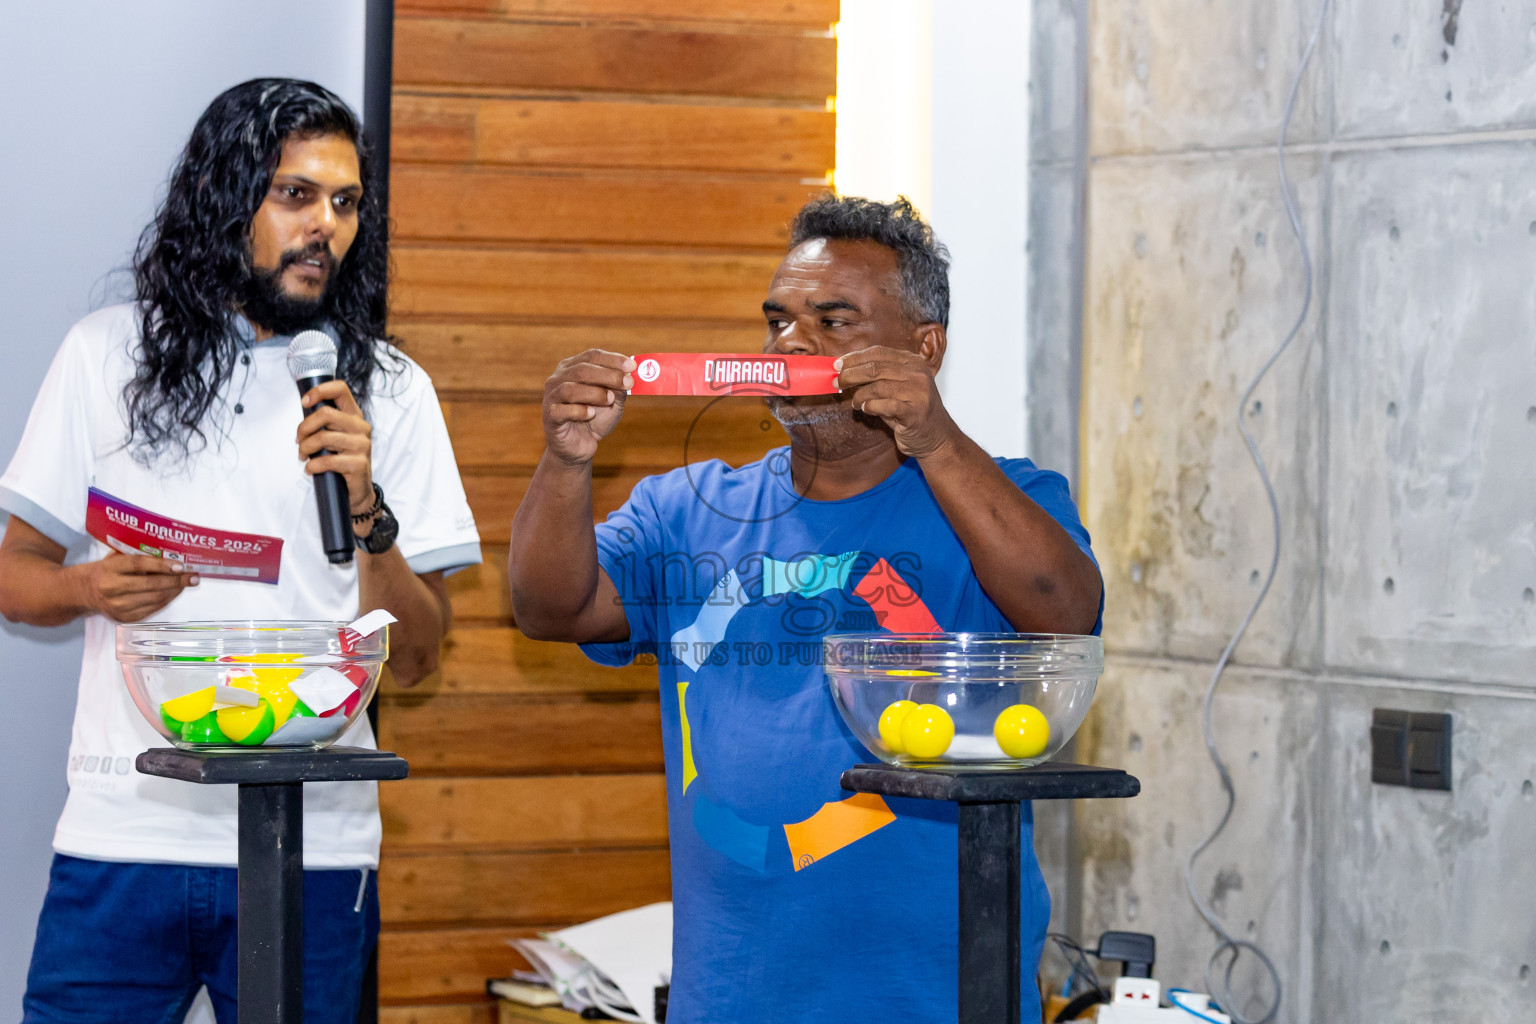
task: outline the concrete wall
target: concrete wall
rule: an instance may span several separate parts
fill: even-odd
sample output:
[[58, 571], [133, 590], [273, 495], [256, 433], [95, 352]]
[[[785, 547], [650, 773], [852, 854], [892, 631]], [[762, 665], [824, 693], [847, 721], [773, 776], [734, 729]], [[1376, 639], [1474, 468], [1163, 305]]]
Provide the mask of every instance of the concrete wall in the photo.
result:
[[[155, 208], [170, 167], [202, 109], [221, 89], [259, 75], [296, 75], [321, 81], [362, 110], [364, 0], [317, 5], [295, 0], [264, 4], [259, 13], [241, 0], [158, 0], [151, 4], [123, 4], [108, 0], [56, 0], [46, 4], [7, 4], [0, 49], [0, 124], [0, 220], [0, 307], [6, 318], [0, 340], [0, 462], [9, 461], [46, 368], [70, 325], [90, 310], [129, 295], [129, 282], [112, 271], [127, 266], [133, 245]], [[66, 794], [65, 767], [80, 659], [79, 626], [44, 631], [0, 623], [0, 693], [8, 726], [0, 753], [0, 1000], [0, 1019], [18, 1017], [37, 916], [46, 886], [53, 828]]]
[[[1331, 11], [1296, 107], [1289, 162], [1318, 266], [1318, 294], [1304, 330], [1245, 411], [1279, 489], [1285, 547], [1278, 580], [1224, 683], [1214, 719], [1241, 800], [1229, 830], [1204, 858], [1196, 880], [1236, 935], [1258, 941], [1275, 956], [1286, 985], [1283, 1022], [1530, 1021], [1536, 924], [1527, 907], [1536, 884], [1536, 746], [1536, 473], [1536, 39], [1536, 1], [1342, 0]], [[1183, 860], [1221, 813], [1221, 793], [1200, 741], [1199, 704], [1213, 661], [1255, 593], [1269, 554], [1268, 508], [1234, 425], [1238, 395], [1295, 316], [1303, 296], [1299, 257], [1281, 204], [1273, 146], [1290, 80], [1319, 0], [1214, 4], [1204, 0], [1093, 0], [1088, 27], [1089, 148], [1080, 500], [1106, 572], [1109, 666], [1078, 756], [1140, 775], [1142, 797], [1078, 808], [1083, 935], [1123, 927], [1157, 934], [1161, 980], [1198, 989], [1214, 940], [1182, 892]], [[1437, 794], [1370, 784], [1368, 728], [1372, 707], [1449, 711], [1454, 717], [1454, 792]], [[1069, 153], [1040, 143], [1070, 136], [1069, 108], [1037, 67], [1032, 284], [1049, 289], [1050, 254], [1071, 252]], [[1071, 0], [1035, 0], [1035, 51], [1070, 52]], [[1065, 359], [1063, 337], [1058, 318], [1033, 331], [1031, 359]]]
[[[1084, 222], [1086, 189], [1087, 9], [1082, 0], [1031, 0], [1027, 198], [1025, 395], [1024, 450], [1037, 464], [1066, 474], [1077, 499], [1078, 489]], [[1080, 858], [1072, 805], [1042, 801], [1035, 805], [1035, 850], [1052, 897], [1051, 929], [1077, 935], [1082, 923]], [[1049, 950], [1041, 970], [1055, 988], [1069, 975], [1066, 963]], [[1071, 744], [1061, 756], [1069, 761], [1078, 755]]]

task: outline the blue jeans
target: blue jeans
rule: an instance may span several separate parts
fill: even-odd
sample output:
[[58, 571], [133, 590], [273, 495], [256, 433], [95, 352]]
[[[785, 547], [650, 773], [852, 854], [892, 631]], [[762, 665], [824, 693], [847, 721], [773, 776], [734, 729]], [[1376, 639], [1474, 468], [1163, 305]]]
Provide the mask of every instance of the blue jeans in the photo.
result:
[[[237, 947], [236, 942], [237, 874], [233, 868], [105, 862], [55, 855], [37, 933], [23, 1006], [23, 1024], [179, 1024], [200, 987], [206, 985], [219, 1024], [236, 1024]], [[356, 870], [313, 870], [304, 872], [304, 1019], [307, 1024], [354, 1024], [360, 995], [360, 983], [379, 931], [375, 873]]]

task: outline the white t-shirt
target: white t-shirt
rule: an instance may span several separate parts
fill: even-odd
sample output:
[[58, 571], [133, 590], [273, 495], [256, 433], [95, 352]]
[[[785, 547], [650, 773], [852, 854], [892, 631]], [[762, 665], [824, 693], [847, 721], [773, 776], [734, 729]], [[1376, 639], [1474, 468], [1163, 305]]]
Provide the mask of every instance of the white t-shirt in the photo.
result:
[[[286, 367], [286, 337], [254, 344], [248, 333], [231, 379], [205, 419], [206, 444], [188, 459], [170, 454], [146, 468], [123, 446], [127, 433], [123, 396], [133, 371], [138, 334], [134, 307], [124, 304], [90, 314], [70, 331], [53, 362], [31, 412], [19, 447], [0, 482], [0, 510], [15, 515], [68, 549], [70, 563], [103, 558], [109, 549], [84, 533], [89, 486], [154, 512], [200, 526], [280, 537], [284, 541], [276, 586], [206, 576], [150, 618], [167, 621], [246, 619], [352, 620], [359, 613], [356, 563], [332, 566], [323, 553], [313, 486], [294, 442], [303, 413], [297, 388]], [[96, 614], [85, 619], [85, 643], [68, 763], [69, 794], [53, 844], [59, 853], [100, 860], [234, 866], [237, 831], [235, 787], [197, 784], [141, 775], [133, 767], [137, 753], [167, 743], [142, 717], [130, 699], [114, 651], [114, 623]], [[425, 372], [408, 359], [398, 372], [379, 371], [366, 413], [373, 427], [373, 473], [400, 525], [397, 545], [416, 573], [458, 569], [481, 561], [479, 541], [433, 387]], [[376, 867], [381, 834], [375, 782], [309, 783], [305, 788], [305, 866], [311, 868]], [[365, 715], [337, 742], [371, 748], [376, 744]], [[8, 685], [64, 685], [62, 680], [8, 680]]]

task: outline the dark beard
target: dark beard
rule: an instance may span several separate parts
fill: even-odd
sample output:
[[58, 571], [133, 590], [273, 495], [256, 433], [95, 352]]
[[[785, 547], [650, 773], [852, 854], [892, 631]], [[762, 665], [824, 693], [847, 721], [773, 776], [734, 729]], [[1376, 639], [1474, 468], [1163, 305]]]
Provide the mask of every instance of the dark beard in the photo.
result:
[[318, 300], [294, 299], [283, 290], [280, 277], [294, 262], [315, 255], [311, 248], [284, 253], [277, 268], [270, 270], [254, 268], [242, 283], [240, 298], [241, 312], [253, 323], [278, 335], [292, 336], [306, 329], [315, 327], [322, 318], [336, 270], [333, 261], [323, 294]]
[[808, 444], [820, 460], [842, 458], [845, 453], [861, 451], [868, 446], [871, 431], [890, 432], [881, 419], [855, 411], [843, 395], [795, 397], [767, 396], [765, 400], [770, 412], [790, 436], [792, 443]]
[[775, 395], [767, 395], [764, 400], [770, 412], [786, 429], [799, 426], [822, 426], [849, 420], [852, 410], [840, 404], [840, 396], [809, 396], [809, 400]]

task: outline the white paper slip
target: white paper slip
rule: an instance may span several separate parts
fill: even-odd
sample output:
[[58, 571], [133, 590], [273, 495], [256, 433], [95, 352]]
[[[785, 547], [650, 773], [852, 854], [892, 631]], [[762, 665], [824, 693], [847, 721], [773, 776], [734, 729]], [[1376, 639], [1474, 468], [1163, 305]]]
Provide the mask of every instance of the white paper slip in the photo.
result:
[[363, 637], [369, 636], [383, 626], [399, 621], [391, 613], [384, 609], [377, 609], [364, 615], [345, 628]]
[[338, 707], [357, 692], [357, 687], [345, 676], [330, 667], [318, 667], [288, 685], [290, 690], [312, 710], [318, 715], [324, 715]]
[[224, 707], [255, 707], [259, 705], [261, 699], [256, 691], [220, 684], [215, 686], [215, 708]]
[[1007, 756], [992, 736], [955, 736], [945, 753], [953, 757], [968, 757], [982, 759], [1001, 759]]
[[271, 746], [290, 745], [303, 745], [322, 742], [331, 739], [346, 725], [345, 716], [335, 716], [326, 718], [293, 716], [280, 728], [264, 741], [263, 745]]

